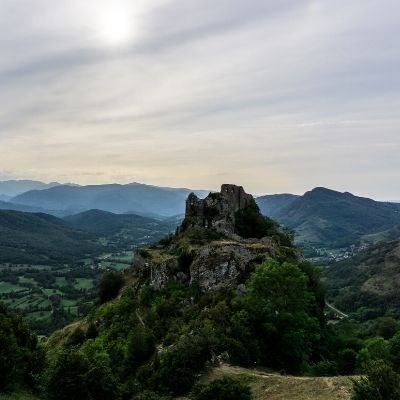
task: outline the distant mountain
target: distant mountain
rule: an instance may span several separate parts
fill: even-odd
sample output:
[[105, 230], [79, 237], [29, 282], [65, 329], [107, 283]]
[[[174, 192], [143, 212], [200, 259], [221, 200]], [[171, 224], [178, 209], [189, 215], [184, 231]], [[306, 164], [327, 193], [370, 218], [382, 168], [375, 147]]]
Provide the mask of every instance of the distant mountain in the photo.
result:
[[57, 182], [45, 183], [40, 181], [28, 180], [8, 180], [6, 181], [0, 181], [0, 195], [5, 196], [0, 199], [6, 201], [10, 199], [10, 198], [31, 190], [40, 190], [50, 188], [61, 184]]
[[3, 194], [0, 194], [0, 201], [4, 201], [5, 202], [11, 199], [12, 196], [7, 195]]
[[266, 215], [272, 217], [276, 216], [282, 208], [289, 205], [295, 200], [300, 197], [299, 195], [289, 194], [274, 194], [272, 195], [267, 195], [261, 196], [256, 198], [256, 201], [263, 215]]
[[[66, 210], [70, 212], [79, 212], [93, 209], [97, 209], [114, 213], [133, 213], [143, 215], [157, 214], [163, 216], [171, 216], [184, 213], [185, 205], [185, 201], [188, 195], [193, 190], [181, 188], [175, 188], [159, 187], [136, 183], [123, 185], [119, 184], [95, 185], [81, 186], [77, 187], [62, 185], [43, 190], [35, 190], [26, 192], [11, 199], [12, 202], [33, 207], [41, 207], [52, 210]], [[206, 191], [194, 191], [198, 196], [203, 197], [209, 193]]]
[[0, 263], [6, 263], [51, 264], [49, 265], [71, 262], [82, 258], [88, 255], [100, 254], [102, 247], [95, 242], [95, 236], [83, 232], [69, 226], [63, 220], [46, 214], [40, 213], [36, 214], [16, 211], [0, 210]]
[[117, 240], [120, 246], [122, 241], [130, 245], [147, 244], [159, 240], [169, 233], [175, 230], [179, 222], [175, 219], [165, 219], [161, 220], [129, 214], [116, 214], [100, 210], [91, 210], [63, 218], [70, 226], [79, 229], [94, 233], [99, 236]]
[[389, 310], [393, 310], [399, 318], [400, 300], [400, 293], [399, 289], [400, 285], [400, 240], [398, 235], [398, 239], [384, 242], [378, 244], [369, 248], [358, 255], [347, 260], [332, 264], [325, 269], [324, 274], [327, 288], [330, 300], [340, 309], [346, 312], [353, 312], [360, 310], [366, 317], [368, 313], [375, 318], [383, 315]]
[[379, 202], [367, 198], [357, 197], [348, 192], [343, 193], [324, 188], [316, 188], [298, 198], [279, 210], [275, 217], [280, 223], [295, 230], [297, 242], [301, 244], [332, 245], [344, 245], [358, 239], [363, 235], [384, 231], [392, 228], [400, 223], [400, 204]]
[[32, 212], [34, 213], [45, 212], [45, 210], [39, 207], [33, 207], [14, 203], [6, 201], [1, 201], [0, 199], [0, 210], [10, 210], [26, 212]]

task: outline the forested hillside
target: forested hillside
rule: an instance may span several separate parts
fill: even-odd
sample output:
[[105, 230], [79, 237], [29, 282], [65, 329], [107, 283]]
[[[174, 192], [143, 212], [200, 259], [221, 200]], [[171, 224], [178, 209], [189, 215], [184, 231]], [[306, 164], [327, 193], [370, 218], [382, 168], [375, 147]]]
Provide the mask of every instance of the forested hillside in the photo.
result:
[[102, 248], [95, 240], [94, 236], [84, 232], [75, 229], [69, 226], [62, 220], [52, 216], [42, 213], [29, 213], [5, 210], [0, 210], [0, 263], [41, 264], [60, 264], [80, 259], [97, 254], [101, 254]]

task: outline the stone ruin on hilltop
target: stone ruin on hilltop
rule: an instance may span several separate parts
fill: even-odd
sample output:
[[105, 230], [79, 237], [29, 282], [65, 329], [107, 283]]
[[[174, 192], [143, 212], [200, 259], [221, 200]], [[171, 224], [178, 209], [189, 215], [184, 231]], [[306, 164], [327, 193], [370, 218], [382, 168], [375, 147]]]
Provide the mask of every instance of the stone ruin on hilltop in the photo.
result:
[[[186, 216], [178, 233], [148, 248], [136, 250], [134, 257], [132, 268], [133, 275], [143, 282], [147, 280], [152, 288], [160, 289], [171, 282], [177, 282], [185, 284], [197, 284], [202, 291], [211, 291], [226, 287], [243, 291], [245, 281], [257, 265], [270, 258], [275, 258], [279, 257], [281, 249], [278, 243], [271, 237], [255, 238], [246, 239], [236, 234], [235, 227], [237, 212], [251, 206], [254, 201], [253, 197], [245, 192], [241, 186], [226, 184], [221, 187], [221, 193], [211, 193], [204, 199], [199, 199], [195, 194], [190, 194], [186, 203]], [[222, 237], [207, 238], [194, 228], [209, 229], [218, 233]]]
[[231, 184], [222, 184], [220, 193], [211, 193], [204, 199], [200, 199], [193, 193], [190, 194], [186, 202], [186, 207], [185, 218], [181, 230], [183, 231], [189, 228], [198, 227], [211, 229], [223, 235], [230, 236], [235, 233], [235, 216], [236, 212], [249, 206], [254, 199], [251, 195], [246, 193], [242, 186], [238, 186]]

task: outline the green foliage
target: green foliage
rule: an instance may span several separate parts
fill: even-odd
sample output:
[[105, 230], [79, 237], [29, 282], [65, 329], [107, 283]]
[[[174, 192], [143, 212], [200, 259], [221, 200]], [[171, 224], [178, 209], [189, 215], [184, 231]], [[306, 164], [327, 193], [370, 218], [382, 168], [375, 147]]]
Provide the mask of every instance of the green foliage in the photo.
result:
[[[386, 241], [370, 247], [359, 254], [346, 260], [334, 263], [327, 268], [324, 272], [329, 298], [333, 300], [336, 307], [361, 321], [374, 320], [379, 317], [385, 317], [381, 322], [373, 327], [373, 334], [378, 334], [387, 338], [399, 329], [390, 317], [400, 320], [400, 294], [397, 279], [394, 279], [394, 272], [400, 262], [398, 250], [400, 243], [398, 239], [393, 241]], [[389, 309], [394, 311], [387, 320]]]
[[374, 361], [367, 368], [367, 376], [353, 381], [353, 391], [352, 400], [400, 400], [400, 376], [394, 372], [392, 368], [383, 361]]
[[20, 317], [6, 309], [6, 307], [0, 302], [0, 392], [15, 386], [32, 386], [40, 369], [41, 353], [37, 347], [37, 340], [35, 336]]
[[235, 217], [235, 230], [242, 238], [261, 238], [267, 236], [274, 237], [279, 240], [282, 245], [291, 246], [292, 242], [292, 234], [288, 231], [285, 233], [279, 230], [279, 226], [275, 221], [268, 217], [262, 215], [257, 204], [253, 199], [249, 205], [245, 208], [236, 212]]
[[257, 268], [248, 281], [248, 291], [242, 301], [252, 319], [253, 329], [257, 336], [260, 348], [260, 361], [265, 364], [278, 369], [284, 369], [291, 372], [299, 371], [305, 363], [309, 361], [314, 347], [319, 340], [321, 329], [315, 310], [315, 295], [310, 288], [308, 276], [296, 265], [288, 263], [280, 263], [276, 261], [269, 261]]
[[0, 249], [0, 262], [25, 263], [43, 264], [54, 265], [61, 264], [83, 258], [88, 255], [99, 255], [103, 249], [100, 245], [96, 243], [94, 236], [72, 228], [65, 224], [63, 220], [46, 214], [40, 213], [35, 214], [15, 211], [10, 211], [0, 210], [0, 234], [1, 238]]
[[159, 393], [151, 391], [144, 391], [134, 397], [134, 400], [171, 400], [171, 397], [167, 396], [160, 395]]
[[206, 385], [197, 385], [192, 392], [191, 397], [194, 400], [251, 400], [251, 394], [249, 386], [231, 378], [226, 377], [221, 379], [215, 380], [210, 383]]
[[151, 331], [147, 329], [141, 325], [140, 325], [130, 333], [127, 340], [126, 359], [128, 369], [132, 369], [133, 371], [151, 357], [154, 352], [155, 348], [155, 339]]
[[196, 378], [196, 374], [200, 372], [204, 367], [205, 362], [210, 358], [210, 356], [207, 338], [200, 336], [184, 336], [173, 346], [162, 353], [160, 357], [160, 366], [156, 373], [155, 380], [160, 388], [171, 392], [177, 395], [182, 395], [188, 392], [194, 384]]
[[280, 209], [275, 215], [276, 220], [283, 224], [297, 230], [297, 242], [302, 243], [311, 243], [330, 247], [352, 245], [361, 235], [386, 230], [400, 224], [400, 214], [398, 205], [376, 201], [351, 195], [350, 193], [342, 193], [324, 188], [315, 188]]
[[338, 366], [336, 362], [334, 361], [324, 360], [319, 362], [312, 366], [311, 371], [312, 375], [315, 376], [333, 376], [338, 374]]
[[389, 346], [390, 360], [392, 364], [396, 371], [400, 371], [400, 333], [397, 333], [396, 335], [392, 337], [389, 341]]
[[356, 366], [356, 359], [357, 353], [352, 349], [347, 348], [343, 350], [341, 350], [338, 354], [337, 360], [338, 366], [338, 372], [342, 375], [350, 375], [354, 373]]
[[374, 325], [372, 329], [372, 333], [376, 336], [379, 336], [384, 338], [385, 339], [389, 339], [393, 337], [399, 330], [399, 322], [394, 319], [394, 318], [385, 316], [387, 317], [382, 317], [377, 319], [374, 323]]
[[115, 271], [109, 271], [104, 273], [99, 285], [99, 299], [100, 303], [104, 303], [111, 300], [116, 297], [119, 293], [124, 283], [124, 278], [121, 272]]
[[372, 362], [381, 360], [386, 362], [389, 360], [390, 352], [389, 342], [381, 337], [374, 337], [366, 340], [364, 347], [358, 352], [357, 357], [357, 363], [358, 367], [362, 370], [364, 369]]
[[120, 396], [119, 384], [113, 373], [109, 357], [103, 352], [93, 352], [88, 346], [85, 353], [72, 349], [64, 349], [57, 353], [49, 363], [43, 376], [43, 382], [42, 387], [46, 399], [51, 400], [86, 400], [90, 399], [103, 400], [118, 400]]

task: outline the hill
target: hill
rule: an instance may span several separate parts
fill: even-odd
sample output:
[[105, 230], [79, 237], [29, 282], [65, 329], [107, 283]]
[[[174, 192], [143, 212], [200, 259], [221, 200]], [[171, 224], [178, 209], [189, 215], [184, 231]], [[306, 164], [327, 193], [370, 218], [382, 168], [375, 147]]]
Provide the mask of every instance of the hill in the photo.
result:
[[90, 255], [100, 252], [101, 246], [95, 243], [93, 235], [88, 234], [70, 227], [62, 220], [52, 216], [42, 213], [29, 213], [6, 210], [0, 210], [0, 262], [4, 263], [53, 264], [68, 262]]
[[40, 190], [50, 188], [61, 184], [57, 182], [45, 183], [40, 181], [30, 180], [8, 180], [6, 181], [0, 181], [0, 195], [4, 195], [6, 197], [2, 200], [7, 200], [12, 197], [16, 196], [27, 191], [34, 190]]
[[340, 309], [347, 312], [358, 312], [360, 319], [373, 319], [388, 313], [399, 319], [400, 315], [400, 294], [399, 290], [400, 284], [400, 239], [378, 243], [354, 257], [347, 260], [329, 265], [325, 270], [324, 274], [330, 300]]
[[45, 210], [39, 207], [34, 207], [18, 204], [13, 203], [8, 201], [1, 201], [0, 199], [0, 210], [9, 210], [25, 212], [41, 213], [39, 212], [45, 213]]
[[[347, 341], [325, 340], [329, 329], [325, 323], [323, 293], [319, 284], [317, 271], [310, 264], [303, 261], [288, 237], [282, 232], [274, 221], [262, 216], [253, 198], [244, 192], [243, 188], [231, 185], [223, 185], [220, 193], [211, 193], [203, 200], [192, 194], [187, 198], [185, 218], [179, 230], [156, 244], [136, 251], [132, 267], [121, 275], [115, 272], [104, 275], [99, 290], [99, 304], [91, 309], [86, 317], [53, 334], [47, 345], [49, 363], [46, 367], [47, 382], [44, 387], [50, 397], [69, 388], [72, 381], [76, 397], [87, 398], [99, 397], [111, 399], [136, 397], [159, 399], [166, 395], [174, 397], [185, 396], [210, 366], [226, 362], [244, 367], [254, 366], [292, 373], [310, 372], [319, 361], [325, 363], [338, 354]], [[310, 378], [304, 386], [300, 378], [291, 380], [287, 389], [288, 399], [296, 393], [292, 385], [298, 383], [297, 394], [305, 396], [316, 389], [321, 391], [321, 399], [335, 399], [335, 380], [322, 380], [315, 386]], [[270, 379], [271, 389], [269, 395], [286, 392], [275, 387], [286, 380], [275, 375]], [[265, 379], [260, 372], [249, 372], [247, 379]], [[259, 382], [253, 386], [259, 397], [266, 388]], [[65, 376], [72, 378], [64, 389]], [[335, 350], [328, 349], [329, 343], [335, 343]], [[89, 371], [95, 371], [95, 380], [91, 376]], [[237, 373], [232, 369], [227, 374]]]
[[296, 234], [296, 241], [300, 244], [339, 246], [347, 245], [359, 240], [360, 236], [387, 230], [392, 228], [400, 223], [400, 208], [399, 204], [379, 202], [371, 199], [359, 197], [347, 192], [343, 193], [323, 188], [314, 188], [278, 211], [276, 218], [279, 222], [295, 230]]
[[120, 246], [122, 241], [132, 245], [148, 243], [150, 238], [154, 242], [159, 240], [166, 235], [176, 229], [177, 225], [177, 220], [173, 219], [155, 219], [132, 214], [116, 214], [100, 210], [90, 210], [74, 215], [65, 217], [64, 220], [72, 227], [94, 233], [99, 236], [117, 240]]
[[283, 208], [289, 205], [295, 200], [301, 196], [290, 194], [274, 194], [272, 195], [267, 195], [261, 196], [256, 198], [256, 201], [263, 215], [266, 215], [271, 217], [275, 217], [279, 212]]
[[[85, 211], [91, 209], [98, 209], [115, 213], [133, 213], [143, 215], [155, 215], [170, 216], [182, 214], [184, 210], [185, 199], [192, 190], [186, 189], [167, 188], [135, 183], [124, 185], [117, 184], [101, 185], [75, 186], [67, 186], [63, 185], [43, 190], [35, 190], [27, 192], [13, 198], [12, 202], [33, 207], [41, 207], [52, 210], [67, 210], [71, 213]], [[196, 191], [201, 197], [209, 192], [203, 191]]]

